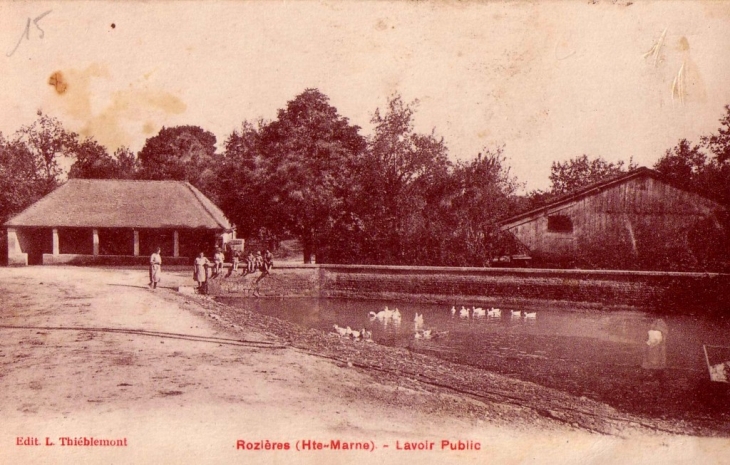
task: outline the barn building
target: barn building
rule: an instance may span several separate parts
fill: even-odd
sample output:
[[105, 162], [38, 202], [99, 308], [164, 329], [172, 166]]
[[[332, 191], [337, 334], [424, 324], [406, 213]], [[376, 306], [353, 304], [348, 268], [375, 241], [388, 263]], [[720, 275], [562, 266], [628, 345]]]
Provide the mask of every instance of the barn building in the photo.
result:
[[704, 271], [723, 269], [727, 262], [726, 210], [718, 203], [670, 184], [656, 171], [641, 167], [620, 176], [588, 186], [539, 208], [523, 213], [500, 222], [501, 230], [510, 232], [528, 252], [532, 259], [532, 266], [553, 267], [571, 267], [595, 269], [618, 269]]
[[49, 264], [127, 264], [146, 263], [151, 252], [159, 245], [165, 264], [189, 264], [194, 256], [203, 250], [209, 255], [216, 244], [227, 241], [233, 234], [231, 225], [221, 210], [209, 199], [188, 182], [179, 181], [92, 180], [72, 179], [6, 222], [8, 265]]

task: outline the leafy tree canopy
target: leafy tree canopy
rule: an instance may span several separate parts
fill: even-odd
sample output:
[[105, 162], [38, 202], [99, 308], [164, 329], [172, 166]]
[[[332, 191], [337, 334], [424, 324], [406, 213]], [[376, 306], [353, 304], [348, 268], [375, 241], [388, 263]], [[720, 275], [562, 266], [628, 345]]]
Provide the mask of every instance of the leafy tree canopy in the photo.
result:
[[279, 224], [269, 224], [270, 229], [289, 232], [300, 238], [304, 247], [305, 261], [309, 261], [327, 235], [327, 231], [343, 213], [344, 200], [353, 182], [351, 175], [354, 164], [365, 148], [365, 139], [359, 135], [359, 127], [350, 124], [347, 118], [339, 115], [337, 109], [329, 104], [329, 99], [317, 89], [308, 89], [287, 104], [286, 108], [278, 110], [278, 118], [261, 129], [259, 145], [263, 166], [259, 170], [262, 192], [267, 196], [265, 206], [277, 220]]
[[566, 194], [591, 184], [613, 177], [620, 175], [637, 167], [631, 160], [626, 168], [623, 161], [614, 162], [608, 162], [600, 157], [590, 159], [586, 154], [582, 155], [564, 162], [553, 162], [551, 168], [551, 173], [549, 178], [551, 182], [551, 194], [558, 195]]

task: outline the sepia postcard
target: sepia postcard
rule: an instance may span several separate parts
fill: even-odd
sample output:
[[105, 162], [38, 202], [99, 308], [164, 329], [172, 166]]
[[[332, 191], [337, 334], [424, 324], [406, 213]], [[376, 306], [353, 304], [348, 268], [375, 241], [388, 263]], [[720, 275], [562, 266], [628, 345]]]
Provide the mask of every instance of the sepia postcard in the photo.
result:
[[730, 2], [613, 0], [515, 1], [231, 1], [148, 1], [0, 2], [0, 368], [0, 463], [216, 464], [221, 463], [730, 464]]

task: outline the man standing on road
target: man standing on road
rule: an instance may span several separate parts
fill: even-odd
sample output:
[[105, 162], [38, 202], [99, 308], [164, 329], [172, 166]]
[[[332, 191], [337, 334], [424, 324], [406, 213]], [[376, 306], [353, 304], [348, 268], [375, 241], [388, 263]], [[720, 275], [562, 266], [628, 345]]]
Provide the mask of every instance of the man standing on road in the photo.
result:
[[162, 262], [160, 253], [161, 251], [160, 247], [156, 247], [155, 251], [150, 257], [150, 269], [149, 267], [150, 282], [149, 286], [153, 289], [156, 289], [157, 284], [160, 280], [161, 266]]

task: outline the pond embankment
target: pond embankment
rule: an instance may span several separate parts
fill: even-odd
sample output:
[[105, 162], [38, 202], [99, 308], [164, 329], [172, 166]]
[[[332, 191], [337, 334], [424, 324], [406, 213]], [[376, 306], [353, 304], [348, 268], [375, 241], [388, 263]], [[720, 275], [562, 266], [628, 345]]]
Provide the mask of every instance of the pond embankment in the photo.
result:
[[673, 313], [688, 308], [700, 308], [704, 310], [722, 310], [730, 295], [730, 274], [590, 270], [566, 270], [386, 266], [356, 265], [318, 265], [280, 264], [275, 267], [271, 275], [261, 278], [259, 273], [248, 275], [236, 272], [226, 278], [211, 280], [210, 293], [218, 296], [323, 297], [370, 299], [451, 304], [457, 302], [484, 304], [495, 302], [527, 304], [547, 301], [600, 308], [628, 306]]

